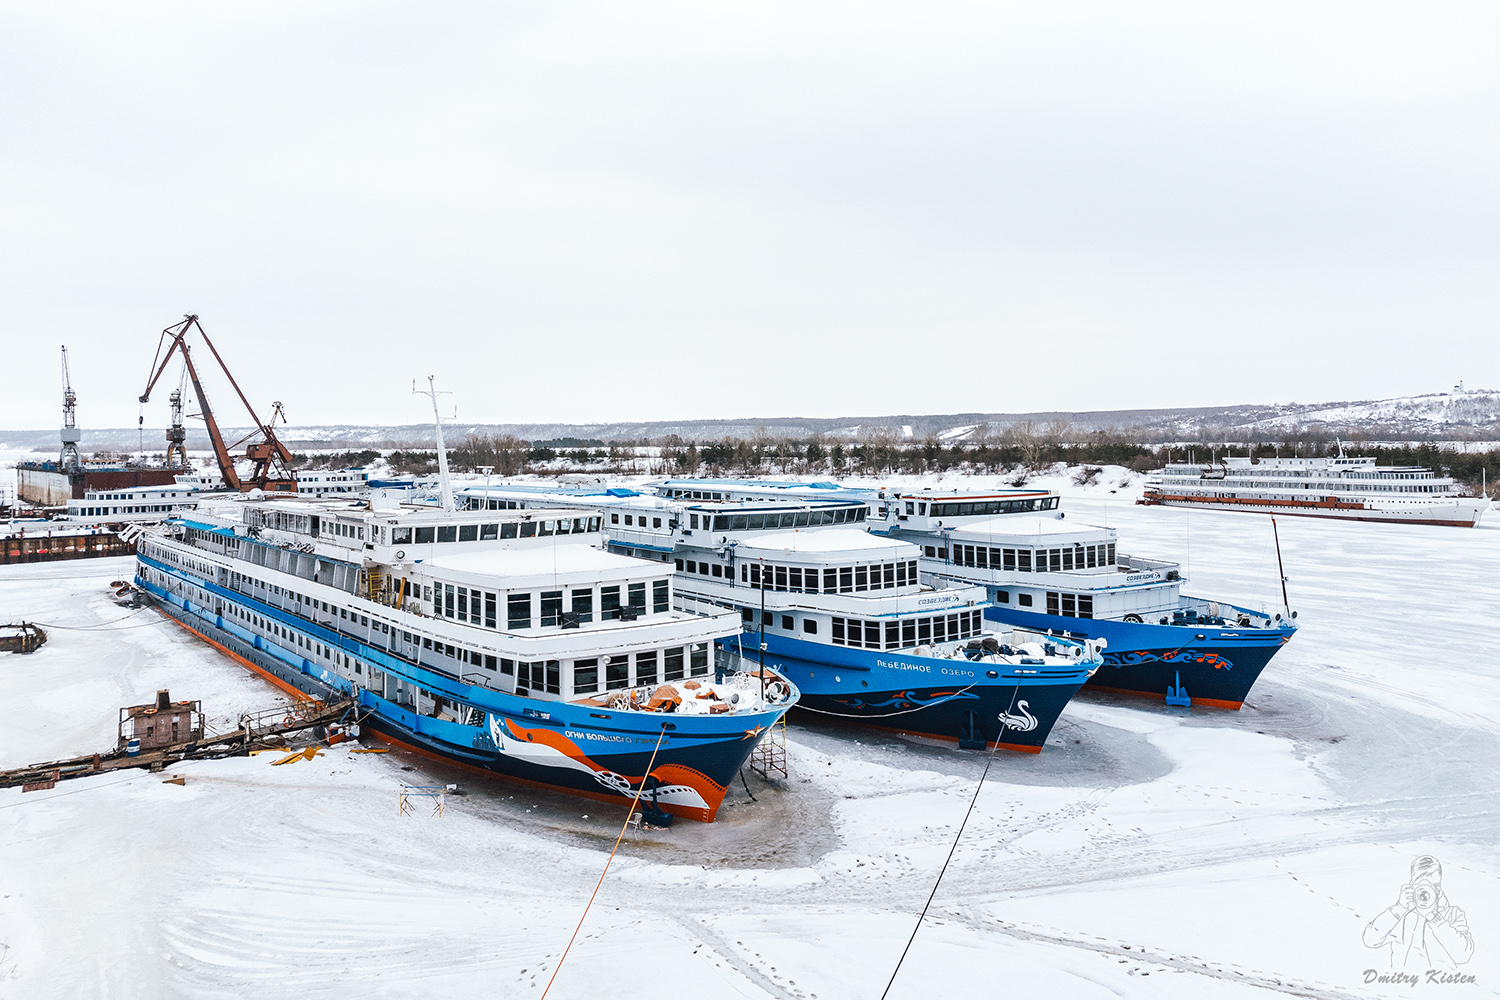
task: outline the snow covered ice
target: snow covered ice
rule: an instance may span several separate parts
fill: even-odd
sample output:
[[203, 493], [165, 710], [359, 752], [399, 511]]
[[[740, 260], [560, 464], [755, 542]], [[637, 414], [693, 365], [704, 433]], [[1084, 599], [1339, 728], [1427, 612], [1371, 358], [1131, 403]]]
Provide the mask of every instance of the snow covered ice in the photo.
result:
[[[1475, 950], [1448, 995], [1492, 995], [1500, 982], [1500, 830], [1493, 763], [1500, 758], [1500, 519], [1471, 530], [1278, 518], [1298, 635], [1268, 666], [1241, 712], [1187, 709], [1084, 691], [1067, 707], [1042, 755], [998, 754], [962, 840], [890, 997], [1024, 993], [1041, 997], [1371, 996], [1413, 992], [1412, 987], [1365, 982], [1365, 969], [1391, 970], [1385, 953], [1364, 947], [1365, 925], [1397, 900], [1414, 857], [1438, 857], [1448, 902], [1465, 911]], [[0, 997], [539, 996], [584, 906], [624, 816], [619, 808], [505, 783], [403, 754], [356, 754], [342, 744], [311, 760], [272, 768], [273, 755], [180, 765], [181, 788], [143, 771], [69, 781], [43, 792], [0, 791]], [[972, 796], [985, 757], [943, 744], [793, 718], [788, 783], [733, 788], [717, 823], [629, 833], [551, 995], [556, 997], [880, 997]], [[132, 615], [111, 603], [105, 584], [130, 575], [130, 559], [0, 567], [0, 620], [59, 624], [38, 654], [0, 657], [0, 768], [111, 747], [118, 706], [146, 701], [160, 688], [202, 702], [212, 725], [285, 696], [151, 610]], [[1132, 505], [1140, 479], [1108, 468], [1095, 485], [1074, 488], [1066, 475], [1034, 483], [1064, 490], [1067, 518], [1120, 527], [1122, 551], [1183, 561], [1193, 594], [1275, 609], [1281, 603], [1268, 517]], [[440, 817], [397, 815], [401, 782], [459, 784]], [[1002, 485], [999, 477], [883, 480], [894, 487], [979, 488]]]

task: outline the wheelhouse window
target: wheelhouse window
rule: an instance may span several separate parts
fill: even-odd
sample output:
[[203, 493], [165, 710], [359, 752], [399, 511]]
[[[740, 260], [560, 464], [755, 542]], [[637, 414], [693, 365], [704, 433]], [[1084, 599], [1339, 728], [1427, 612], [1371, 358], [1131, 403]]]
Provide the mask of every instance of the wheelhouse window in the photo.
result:
[[512, 593], [507, 596], [507, 623], [509, 629], [523, 629], [531, 627], [531, 593]]
[[640, 685], [649, 685], [658, 683], [658, 655], [656, 650], [637, 653], [635, 657], [635, 684]]
[[563, 598], [563, 591], [545, 591], [540, 593], [540, 623], [542, 627], [554, 626], [558, 624], [562, 614]]
[[593, 622], [593, 593], [591, 589], [580, 590], [576, 589], [571, 591], [571, 611], [579, 623]]
[[573, 694], [591, 694], [598, 690], [598, 660], [576, 660], [573, 664]]
[[616, 690], [628, 687], [630, 682], [630, 667], [628, 655], [621, 654], [605, 658], [605, 684], [606, 690]]

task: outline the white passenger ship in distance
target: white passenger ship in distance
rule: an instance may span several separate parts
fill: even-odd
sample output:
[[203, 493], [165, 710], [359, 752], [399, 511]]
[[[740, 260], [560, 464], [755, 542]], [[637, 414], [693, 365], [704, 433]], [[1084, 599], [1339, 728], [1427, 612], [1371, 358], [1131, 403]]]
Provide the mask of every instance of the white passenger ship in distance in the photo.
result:
[[1354, 520], [1469, 527], [1475, 526], [1489, 506], [1488, 498], [1468, 495], [1453, 480], [1419, 467], [1377, 467], [1374, 458], [1341, 456], [1320, 458], [1263, 458], [1256, 462], [1247, 457], [1231, 457], [1207, 464], [1170, 464], [1148, 479], [1140, 504], [1178, 506]]

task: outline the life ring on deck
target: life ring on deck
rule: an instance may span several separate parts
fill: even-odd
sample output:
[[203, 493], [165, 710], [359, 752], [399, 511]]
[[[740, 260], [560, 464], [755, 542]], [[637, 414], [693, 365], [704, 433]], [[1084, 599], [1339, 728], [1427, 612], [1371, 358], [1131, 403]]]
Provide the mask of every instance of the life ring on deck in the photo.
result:
[[282, 721], [283, 726], [289, 726], [293, 725], [295, 720], [293, 714], [287, 714]]

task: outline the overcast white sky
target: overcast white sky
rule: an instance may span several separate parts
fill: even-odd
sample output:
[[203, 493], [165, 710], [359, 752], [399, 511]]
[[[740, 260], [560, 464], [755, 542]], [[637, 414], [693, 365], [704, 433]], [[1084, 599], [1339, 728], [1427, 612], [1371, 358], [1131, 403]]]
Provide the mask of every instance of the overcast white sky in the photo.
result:
[[[0, 5], [0, 428], [53, 427], [59, 419], [58, 345], [69, 345], [83, 426], [132, 426], [159, 329], [196, 311], [258, 406], [283, 399], [293, 423], [421, 421], [410, 379], [434, 373], [467, 421], [551, 421], [1105, 408], [1378, 397], [1500, 384], [1500, 9], [1485, 4], [755, 3], [306, 4]], [[148, 427], [164, 424], [166, 387], [146, 410]], [[212, 398], [238, 424], [223, 388]]]

